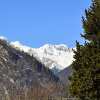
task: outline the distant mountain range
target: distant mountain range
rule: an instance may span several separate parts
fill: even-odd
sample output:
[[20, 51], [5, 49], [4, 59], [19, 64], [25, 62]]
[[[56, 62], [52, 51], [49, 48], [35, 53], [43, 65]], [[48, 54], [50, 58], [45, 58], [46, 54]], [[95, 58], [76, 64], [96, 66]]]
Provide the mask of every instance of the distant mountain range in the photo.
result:
[[42, 63], [46, 66], [53, 70], [54, 73], [56, 73], [64, 69], [70, 65], [71, 64], [72, 64], [73, 59], [74, 61], [73, 56], [74, 54], [72, 48], [68, 48], [66, 45], [62, 44], [58, 45], [46, 44], [43, 46], [39, 48], [34, 48], [26, 46], [17, 41], [15, 42], [11, 42], [11, 45], [18, 49], [20, 49], [22, 51], [26, 52], [31, 55], [32, 55]]

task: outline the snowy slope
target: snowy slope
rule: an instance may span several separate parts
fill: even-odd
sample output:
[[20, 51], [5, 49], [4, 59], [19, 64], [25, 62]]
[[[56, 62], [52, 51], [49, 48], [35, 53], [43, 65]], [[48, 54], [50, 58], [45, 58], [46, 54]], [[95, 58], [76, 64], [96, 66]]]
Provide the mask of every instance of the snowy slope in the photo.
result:
[[74, 54], [71, 48], [68, 48], [66, 45], [62, 44], [58, 45], [46, 44], [43, 46], [39, 48], [32, 48], [24, 45], [17, 41], [15, 42], [11, 42], [11, 45], [15, 47], [16, 47], [16, 48], [28, 53], [31, 55], [35, 56], [35, 57], [48, 67], [54, 70], [56, 69], [57, 70], [62, 70], [67, 67], [71, 64], [73, 60], [73, 56]]

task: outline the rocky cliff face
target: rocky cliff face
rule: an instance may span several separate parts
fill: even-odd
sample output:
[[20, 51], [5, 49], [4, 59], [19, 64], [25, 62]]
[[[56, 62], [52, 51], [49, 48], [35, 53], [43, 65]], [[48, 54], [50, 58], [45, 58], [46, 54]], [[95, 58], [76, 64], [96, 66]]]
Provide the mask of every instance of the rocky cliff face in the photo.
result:
[[[55, 76], [52, 72], [52, 71], [47, 68], [33, 57], [28, 54], [18, 50], [14, 48], [12, 47], [14, 46], [9, 45], [9, 43], [4, 40], [0, 40], [0, 91], [2, 95], [7, 95], [8, 98], [16, 96], [16, 94], [20, 92], [21, 93], [25, 95], [26, 93], [28, 95], [32, 94], [32, 96], [37, 96], [50, 95], [58, 93], [57, 95], [60, 95], [60, 91], [61, 92], [63, 87], [60, 82], [58, 77]], [[13, 93], [12, 91], [13, 89]]]

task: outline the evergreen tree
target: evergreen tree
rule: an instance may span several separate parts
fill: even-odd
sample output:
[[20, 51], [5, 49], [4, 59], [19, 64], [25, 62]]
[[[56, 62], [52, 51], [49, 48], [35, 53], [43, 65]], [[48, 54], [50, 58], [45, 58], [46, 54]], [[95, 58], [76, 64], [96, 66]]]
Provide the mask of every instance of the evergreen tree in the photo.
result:
[[70, 89], [71, 94], [80, 100], [100, 100], [100, 0], [92, 0], [92, 4], [89, 9], [85, 10], [85, 17], [82, 17], [83, 26], [84, 30], [84, 34], [81, 36], [88, 40], [88, 41], [83, 44], [85, 45], [80, 45], [77, 41], [76, 45], [77, 49], [75, 52], [74, 50], [75, 54], [74, 58], [75, 60], [72, 65], [73, 73], [73, 74], [70, 79], [71, 80]]

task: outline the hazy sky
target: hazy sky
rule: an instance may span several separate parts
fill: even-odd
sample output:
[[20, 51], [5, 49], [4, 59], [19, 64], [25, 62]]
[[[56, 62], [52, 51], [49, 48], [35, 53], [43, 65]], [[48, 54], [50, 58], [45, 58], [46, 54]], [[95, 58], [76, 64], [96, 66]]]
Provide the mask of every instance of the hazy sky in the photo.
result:
[[81, 18], [83, 14], [84, 16], [84, 9], [88, 7], [89, 7], [90, 3], [91, 0], [0, 0], [0, 35], [7, 37], [9, 41], [20, 41], [24, 44], [34, 47], [39, 47], [47, 43], [56, 44], [61, 44], [63, 43], [69, 46], [70, 47], [75, 47], [75, 41], [77, 40], [81, 42], [82, 42], [82, 39], [80, 38], [80, 34], [82, 31], [82, 27]]

